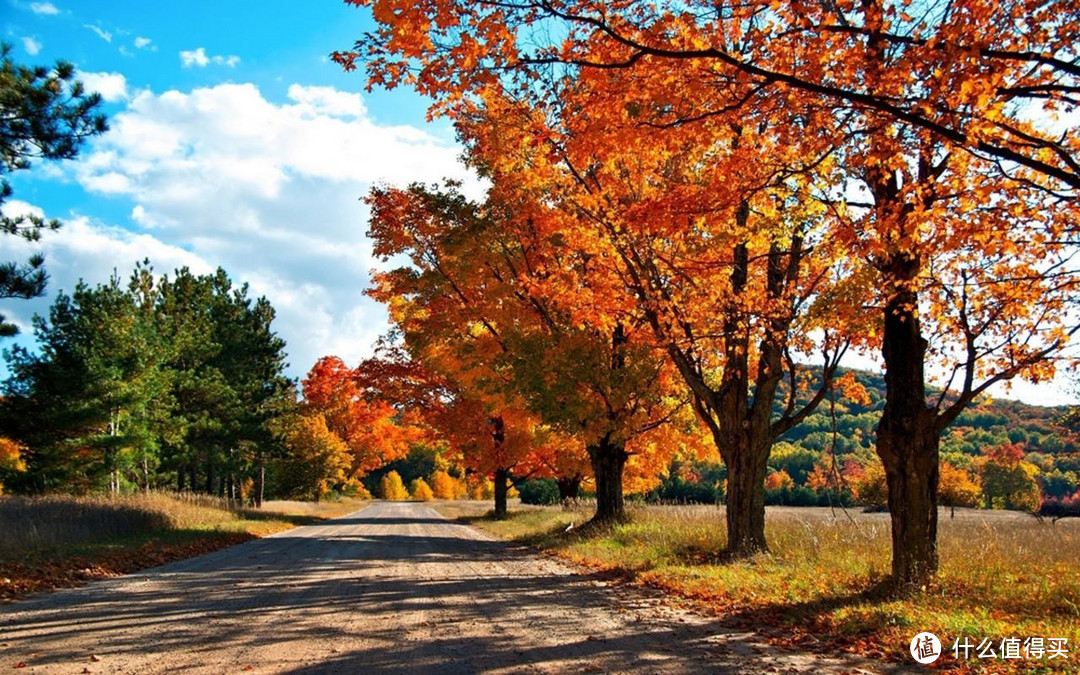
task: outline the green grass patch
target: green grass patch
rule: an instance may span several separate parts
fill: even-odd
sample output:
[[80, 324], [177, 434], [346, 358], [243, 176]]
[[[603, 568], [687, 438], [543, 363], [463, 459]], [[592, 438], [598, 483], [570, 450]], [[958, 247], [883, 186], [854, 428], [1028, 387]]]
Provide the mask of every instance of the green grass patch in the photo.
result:
[[[946, 653], [938, 666], [977, 672], [1080, 672], [1080, 522], [1041, 523], [1025, 514], [958, 510], [955, 519], [942, 510], [939, 539], [941, 570], [934, 585], [906, 599], [891, 598], [884, 590], [890, 563], [890, 531], [888, 515], [814, 509], [770, 508], [766, 519], [770, 552], [743, 561], [723, 562], [718, 555], [725, 545], [723, 509], [706, 506], [635, 507], [630, 522], [595, 531], [578, 527], [591, 516], [587, 509], [567, 511], [555, 506], [516, 511], [504, 522], [475, 517], [472, 522], [495, 535], [524, 542], [595, 569], [614, 571], [692, 602], [707, 611], [725, 615], [732, 623], [764, 631], [771, 639], [829, 652], [846, 651], [912, 664], [907, 648], [917, 632], [930, 631], [941, 637]], [[1068, 639], [1069, 660], [1012, 660], [972, 659], [959, 663], [950, 650], [957, 637], [971, 640], [1038, 637]]]

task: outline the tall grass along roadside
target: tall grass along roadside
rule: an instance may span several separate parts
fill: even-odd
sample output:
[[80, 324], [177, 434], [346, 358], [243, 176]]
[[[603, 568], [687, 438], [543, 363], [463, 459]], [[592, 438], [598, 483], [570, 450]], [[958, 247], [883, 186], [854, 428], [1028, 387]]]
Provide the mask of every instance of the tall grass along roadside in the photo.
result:
[[349, 513], [363, 504], [352, 500], [314, 504], [299, 502], [267, 502], [261, 510], [244, 509], [223, 499], [193, 494], [151, 493], [126, 496], [98, 497], [51, 496], [47, 497], [0, 497], [0, 600], [13, 600], [29, 592], [72, 586], [93, 578], [113, 576], [199, 554], [293, 527]]

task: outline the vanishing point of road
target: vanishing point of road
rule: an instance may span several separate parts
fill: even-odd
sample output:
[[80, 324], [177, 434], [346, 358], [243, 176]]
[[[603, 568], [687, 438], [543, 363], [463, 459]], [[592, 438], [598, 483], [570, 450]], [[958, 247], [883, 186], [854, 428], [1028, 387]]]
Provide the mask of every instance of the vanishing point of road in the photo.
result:
[[433, 673], [850, 673], [878, 671], [865, 663], [780, 651], [748, 634], [678, 608], [639, 588], [616, 584], [492, 538], [477, 529], [446, 519], [424, 504], [377, 502], [348, 516], [292, 530], [185, 561], [0, 607], [0, 671], [24, 673]]

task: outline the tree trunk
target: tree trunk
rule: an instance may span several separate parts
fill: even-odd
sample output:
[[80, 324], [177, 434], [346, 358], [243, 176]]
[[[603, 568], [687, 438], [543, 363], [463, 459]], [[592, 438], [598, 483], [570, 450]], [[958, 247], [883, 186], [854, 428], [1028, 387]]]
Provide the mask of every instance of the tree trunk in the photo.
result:
[[582, 477], [579, 473], [571, 477], [559, 477], [556, 481], [559, 492], [560, 500], [561, 504], [566, 505], [572, 501], [576, 501], [579, 497], [580, 485], [582, 481]]
[[622, 480], [624, 467], [628, 456], [623, 445], [612, 441], [606, 435], [597, 445], [589, 446], [588, 451], [596, 482], [596, 512], [592, 521], [607, 523], [624, 521], [626, 517], [624, 505]]
[[256, 508], [261, 508], [264, 500], [265, 478], [265, 465], [261, 457], [260, 458], [257, 474], [257, 483], [255, 487], [254, 498]]
[[494, 476], [494, 516], [498, 519], [505, 519], [508, 515], [507, 504], [508, 482], [508, 470], [504, 468], [500, 468], [495, 471]]
[[181, 464], [177, 471], [177, 488], [178, 492], [183, 492], [185, 489], [185, 482], [187, 467]]
[[765, 528], [764, 484], [769, 448], [755, 448], [750, 446], [749, 439], [744, 434], [739, 442], [745, 446], [732, 453], [727, 465], [726, 520], [728, 540], [726, 552], [731, 557], [746, 557], [768, 550]]
[[[924, 356], [927, 344], [921, 335], [917, 312], [918, 302], [917, 293], [901, 282], [885, 305], [883, 353], [886, 368], [886, 401], [877, 432], [877, 450], [886, 471], [892, 531], [892, 575], [897, 589], [903, 591], [926, 586], [937, 570], [937, 492], [939, 473], [939, 436], [934, 412], [927, 407], [925, 396]], [[917, 268], [917, 260], [899, 256], [894, 262], [893, 278], [914, 278], [904, 273]]]

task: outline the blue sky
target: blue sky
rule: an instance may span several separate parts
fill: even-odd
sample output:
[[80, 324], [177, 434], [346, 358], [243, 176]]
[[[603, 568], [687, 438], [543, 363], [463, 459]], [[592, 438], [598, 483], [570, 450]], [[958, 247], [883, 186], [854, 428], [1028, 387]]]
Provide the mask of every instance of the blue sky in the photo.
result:
[[[25, 328], [20, 343], [30, 344], [30, 316], [45, 313], [57, 290], [70, 290], [79, 278], [101, 284], [115, 271], [125, 278], [137, 261], [148, 257], [159, 273], [185, 265], [200, 273], [222, 266], [237, 283], [248, 282], [256, 295], [266, 295], [278, 311], [275, 328], [288, 344], [291, 376], [301, 377], [320, 355], [336, 354], [352, 364], [370, 353], [374, 340], [387, 329], [384, 309], [362, 296], [372, 264], [363, 197], [373, 184], [463, 178], [471, 195], [482, 190], [460, 163], [451, 128], [446, 122], [426, 123], [427, 102], [408, 90], [364, 92], [364, 74], [343, 72], [327, 58], [332, 50], [348, 48], [371, 24], [368, 12], [335, 0], [304, 2], [183, 0], [174, 2], [0, 0], [3, 40], [14, 46], [14, 59], [25, 64], [50, 64], [61, 58], [75, 63], [84, 82], [104, 95], [112, 130], [88, 145], [76, 162], [37, 165], [10, 178], [16, 192], [5, 210], [37, 212], [66, 224], [35, 247], [8, 237], [0, 238], [0, 260], [24, 259], [33, 250], [44, 251], [52, 281], [47, 299], [0, 302], [0, 310]], [[1022, 383], [994, 394], [1049, 405], [1071, 401], [1066, 384], [1031, 386]], [[849, 365], [875, 368], [873, 358], [854, 358]]]
[[48, 299], [4, 302], [1, 310], [25, 329], [20, 341], [28, 345], [31, 315], [46, 312], [57, 290], [70, 290], [80, 278], [99, 284], [115, 271], [125, 278], [136, 262], [147, 256], [159, 273], [185, 265], [201, 272], [223, 266], [237, 283], [249, 282], [255, 295], [267, 295], [279, 313], [275, 328], [289, 344], [290, 375], [301, 376], [321, 355], [336, 354], [353, 363], [370, 353], [373, 342], [386, 328], [384, 310], [361, 295], [373, 263], [365, 237], [367, 212], [360, 200], [373, 184], [460, 178], [479, 189], [457, 159], [460, 153], [447, 122], [425, 123], [427, 102], [408, 91], [365, 93], [362, 73], [345, 74], [327, 58], [331, 51], [348, 47], [371, 24], [367, 12], [334, 0], [314, 2], [192, 1], [170, 3], [0, 0], [4, 41], [12, 45], [16, 62], [49, 65], [62, 58], [75, 64], [84, 83], [104, 96], [112, 130], [88, 144], [77, 161], [37, 165], [10, 178], [15, 191], [5, 210], [35, 212], [64, 221], [64, 228], [34, 247], [8, 237], [0, 243], [0, 260], [23, 259], [32, 249], [44, 251], [51, 280]]

